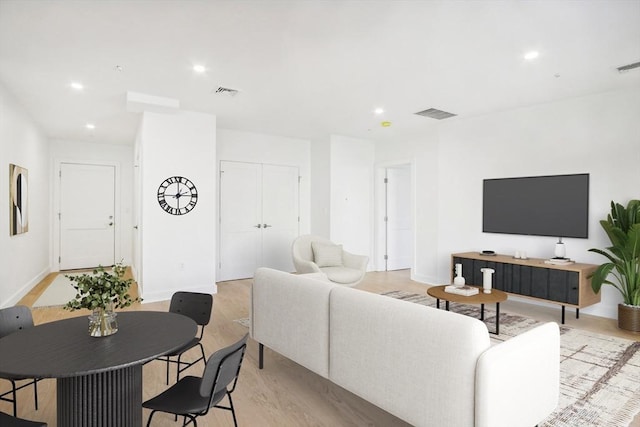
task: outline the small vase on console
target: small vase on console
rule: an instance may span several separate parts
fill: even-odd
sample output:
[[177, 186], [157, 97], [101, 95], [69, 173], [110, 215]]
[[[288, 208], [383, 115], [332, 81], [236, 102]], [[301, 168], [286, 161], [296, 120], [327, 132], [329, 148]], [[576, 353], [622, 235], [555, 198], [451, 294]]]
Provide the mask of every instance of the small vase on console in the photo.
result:
[[456, 264], [455, 265], [455, 273], [456, 275], [453, 282], [454, 285], [460, 287], [464, 286], [466, 282], [464, 277], [462, 275], [462, 264], [458, 263]]

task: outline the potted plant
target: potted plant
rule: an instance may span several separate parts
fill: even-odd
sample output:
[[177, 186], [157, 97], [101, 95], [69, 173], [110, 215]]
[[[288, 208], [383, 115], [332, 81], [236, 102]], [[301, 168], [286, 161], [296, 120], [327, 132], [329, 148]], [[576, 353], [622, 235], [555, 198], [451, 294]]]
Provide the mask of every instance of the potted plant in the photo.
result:
[[[611, 211], [606, 220], [601, 220], [600, 223], [612, 244], [604, 250], [594, 248], [589, 250], [605, 256], [610, 261], [599, 266], [593, 274], [591, 284], [594, 292], [598, 293], [603, 284], [608, 284], [616, 288], [622, 294], [623, 303], [618, 305], [618, 326], [623, 329], [640, 333], [640, 200], [630, 200], [626, 207], [618, 203], [611, 202]], [[608, 280], [611, 276], [615, 280]]]
[[92, 274], [66, 275], [77, 292], [75, 298], [67, 303], [63, 308], [72, 311], [85, 308], [94, 312], [89, 317], [89, 335], [94, 336], [108, 336], [118, 331], [116, 316], [112, 309], [117, 308], [124, 308], [129, 306], [134, 302], [142, 301], [140, 298], [132, 298], [128, 293], [133, 280], [124, 278], [126, 266], [117, 263], [112, 269], [112, 273], [108, 272], [101, 266], [93, 270]]

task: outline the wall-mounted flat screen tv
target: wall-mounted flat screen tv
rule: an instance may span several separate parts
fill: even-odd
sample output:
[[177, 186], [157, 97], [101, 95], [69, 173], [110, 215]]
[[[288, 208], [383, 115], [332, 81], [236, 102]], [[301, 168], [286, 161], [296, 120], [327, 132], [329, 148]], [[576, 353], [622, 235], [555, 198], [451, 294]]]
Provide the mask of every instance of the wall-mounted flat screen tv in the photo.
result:
[[492, 179], [485, 179], [483, 183], [483, 232], [578, 238], [588, 238], [589, 174], [573, 174], [571, 175], [561, 175]]

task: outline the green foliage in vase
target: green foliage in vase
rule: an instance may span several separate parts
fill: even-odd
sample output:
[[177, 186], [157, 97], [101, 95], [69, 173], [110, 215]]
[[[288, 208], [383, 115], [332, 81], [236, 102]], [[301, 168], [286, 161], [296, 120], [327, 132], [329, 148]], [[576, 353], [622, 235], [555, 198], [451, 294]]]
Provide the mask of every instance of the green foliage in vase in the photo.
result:
[[[610, 240], [612, 245], [603, 250], [595, 248], [589, 250], [605, 257], [610, 261], [599, 266], [592, 276], [592, 287], [595, 292], [599, 292], [603, 284], [608, 284], [615, 287], [622, 294], [625, 305], [640, 306], [640, 200], [630, 200], [625, 208], [620, 204], [611, 202], [611, 211], [606, 220], [601, 220], [600, 223]], [[615, 281], [609, 280], [609, 277], [614, 277]]]
[[63, 308], [71, 311], [84, 308], [90, 310], [114, 308], [124, 308], [130, 306], [132, 303], [141, 301], [140, 298], [132, 298], [128, 292], [133, 280], [123, 278], [127, 267], [120, 264], [115, 264], [112, 269], [113, 273], [108, 272], [101, 266], [93, 270], [93, 274], [69, 275], [65, 276], [72, 282], [72, 286], [76, 289], [77, 293], [74, 299], [67, 303]]

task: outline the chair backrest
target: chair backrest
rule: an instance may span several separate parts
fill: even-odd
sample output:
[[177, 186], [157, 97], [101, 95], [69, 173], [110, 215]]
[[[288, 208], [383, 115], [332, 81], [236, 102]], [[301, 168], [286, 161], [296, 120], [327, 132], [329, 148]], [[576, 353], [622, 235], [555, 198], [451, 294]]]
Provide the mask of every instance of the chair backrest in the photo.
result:
[[248, 332], [245, 336], [235, 343], [217, 351], [211, 356], [207, 362], [200, 386], [200, 394], [204, 397], [209, 397], [210, 401], [221, 391], [225, 390], [233, 382], [230, 392], [234, 389], [240, 370], [243, 358], [246, 348], [246, 343], [249, 335]]
[[173, 294], [170, 305], [169, 311], [187, 316], [194, 320], [198, 325], [203, 326], [207, 325], [209, 323], [213, 306], [213, 298], [211, 294], [188, 292], [177, 292]]
[[0, 338], [23, 329], [30, 328], [34, 326], [32, 314], [29, 308], [25, 306], [15, 306], [2, 309], [0, 309]]
[[292, 254], [295, 262], [296, 258], [306, 261], [314, 261], [314, 258], [311, 243], [315, 241], [330, 244], [334, 244], [329, 240], [320, 236], [312, 235], [301, 235], [295, 239], [292, 245]]

